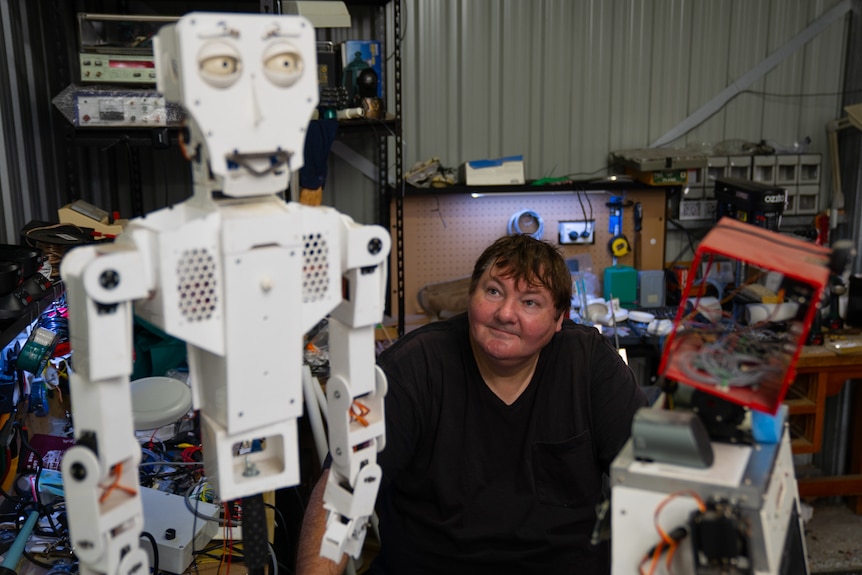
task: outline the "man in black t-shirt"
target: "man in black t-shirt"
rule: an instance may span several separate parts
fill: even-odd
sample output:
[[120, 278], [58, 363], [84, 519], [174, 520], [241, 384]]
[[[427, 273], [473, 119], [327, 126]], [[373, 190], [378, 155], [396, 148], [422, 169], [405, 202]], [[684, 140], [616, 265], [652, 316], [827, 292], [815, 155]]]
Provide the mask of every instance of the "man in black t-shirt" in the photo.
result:
[[[567, 319], [571, 298], [571, 275], [562, 256], [553, 246], [525, 235], [502, 237], [484, 251], [473, 268], [467, 313], [430, 324], [405, 335], [377, 358], [389, 381], [386, 399], [386, 447], [377, 457], [384, 474], [377, 503], [382, 545], [371, 572], [388, 575], [472, 573], [608, 573], [609, 547], [589, 543], [598, 505], [604, 497], [603, 476], [629, 436], [634, 412], [647, 402], [634, 377], [611, 345], [594, 328], [576, 325]], [[344, 567], [317, 556], [326, 521], [321, 499], [326, 470], [307, 509], [300, 545], [298, 575], [341, 573]]]

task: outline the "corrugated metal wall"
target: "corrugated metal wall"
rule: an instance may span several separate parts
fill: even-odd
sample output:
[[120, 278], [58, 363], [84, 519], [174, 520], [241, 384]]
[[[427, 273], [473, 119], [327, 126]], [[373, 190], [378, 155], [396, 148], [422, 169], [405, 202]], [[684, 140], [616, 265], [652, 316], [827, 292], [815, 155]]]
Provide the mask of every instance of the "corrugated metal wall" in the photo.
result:
[[[609, 150], [648, 146], [734, 81], [843, 0], [400, 0], [402, 9], [405, 165], [437, 156], [449, 167], [473, 159], [523, 153], [529, 178], [575, 174], [603, 174]], [[189, 175], [177, 152], [119, 141], [111, 145], [88, 141], [84, 134], [70, 130], [49, 102], [67, 84], [75, 57], [74, 10], [82, 5], [60, 0], [32, 2], [0, 2], [0, 50], [2, 113], [0, 120], [0, 237], [12, 242], [27, 220], [55, 218], [57, 206], [80, 197], [127, 215], [133, 191], [129, 191], [129, 165], [139, 164], [145, 212], [178, 201], [187, 195]], [[824, 124], [840, 114], [846, 39], [845, 21], [841, 18], [673, 145], [694, 145], [732, 139], [769, 140], [786, 146], [809, 135], [812, 151], [826, 153]], [[367, 223], [377, 219], [377, 189], [366, 177], [336, 157], [324, 201]], [[351, 35], [377, 35], [373, 7], [358, 8], [353, 29], [333, 32], [335, 42]], [[195, 3], [151, 3], [160, 10], [201, 9]], [[372, 158], [373, 140], [347, 141]], [[243, 10], [254, 10], [255, 2], [242, 2]], [[389, 32], [387, 55], [396, 41]], [[140, 154], [139, 162], [129, 162], [131, 154]]]
[[[543, 0], [407, 0], [405, 9], [404, 72], [404, 130], [407, 164], [435, 156], [451, 167], [468, 160], [515, 154], [525, 155], [528, 178], [603, 173], [609, 150], [648, 146], [839, 3], [841, 0], [731, 0], [716, 2], [701, 0], [617, 0], [597, 1]], [[813, 140], [809, 150], [826, 154], [825, 122], [839, 116], [846, 40], [844, 17], [839, 19], [685, 136], [671, 143], [675, 147], [741, 139], [790, 145], [807, 136]]]
[[19, 243], [19, 229], [29, 221], [41, 218], [57, 209], [57, 198], [63, 186], [61, 171], [55, 168], [60, 161], [51, 135], [55, 128], [49, 99], [54, 95], [48, 79], [53, 76], [53, 60], [65, 53], [65, 48], [56, 44], [57, 39], [62, 36], [52, 11], [42, 12], [43, 2], [9, 2], [0, 0], [0, 105], [0, 203], [0, 243]]

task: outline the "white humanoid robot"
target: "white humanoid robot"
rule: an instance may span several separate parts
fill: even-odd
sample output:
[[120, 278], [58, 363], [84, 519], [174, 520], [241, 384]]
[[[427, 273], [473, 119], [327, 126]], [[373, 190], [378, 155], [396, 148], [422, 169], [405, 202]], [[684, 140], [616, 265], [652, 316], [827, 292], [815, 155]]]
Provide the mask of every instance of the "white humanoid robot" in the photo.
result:
[[80, 247], [68, 253], [61, 265], [67, 291], [74, 371], [71, 377], [76, 445], [66, 452], [62, 465], [71, 537], [83, 574], [147, 574], [147, 555], [139, 546], [144, 517], [137, 487], [140, 447], [134, 435], [130, 394], [133, 312], [187, 344], [194, 406], [200, 414], [205, 471], [223, 501], [243, 499], [246, 567], [261, 568], [266, 561], [249, 564], [253, 535], [252, 503], [265, 492], [299, 483], [296, 419], [302, 415], [303, 335], [328, 316], [331, 376], [327, 383], [329, 439], [333, 462], [324, 502], [330, 514], [321, 554], [338, 562], [344, 552], [358, 557], [378, 490], [381, 472], [375, 458], [385, 441], [383, 402], [387, 381], [374, 362], [374, 326], [382, 320], [390, 238], [384, 227], [358, 224], [333, 209], [285, 202], [276, 195], [287, 187], [291, 172], [301, 168], [306, 127], [318, 100], [314, 28], [305, 18], [293, 16], [193, 13], [162, 29], [154, 43], [159, 89], [168, 101], [181, 103], [187, 113], [189, 133], [185, 146], [193, 169], [194, 197], [131, 222], [111, 245]]

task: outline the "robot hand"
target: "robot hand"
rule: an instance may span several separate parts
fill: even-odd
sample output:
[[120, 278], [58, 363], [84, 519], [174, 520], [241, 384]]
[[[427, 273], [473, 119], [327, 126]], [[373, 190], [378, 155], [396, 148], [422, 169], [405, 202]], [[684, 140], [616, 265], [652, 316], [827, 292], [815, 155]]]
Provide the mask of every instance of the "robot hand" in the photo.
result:
[[377, 376], [375, 392], [360, 399], [353, 399], [346, 381], [339, 375], [330, 378], [327, 388], [330, 428], [330, 452], [333, 460], [324, 494], [324, 506], [328, 510], [327, 527], [322, 543], [321, 555], [339, 563], [342, 553], [347, 553], [355, 558], [359, 557], [369, 521], [373, 511], [382, 473], [376, 462], [376, 452], [383, 449], [385, 442], [383, 415], [383, 398], [386, 392], [386, 380], [380, 368], [375, 368]]

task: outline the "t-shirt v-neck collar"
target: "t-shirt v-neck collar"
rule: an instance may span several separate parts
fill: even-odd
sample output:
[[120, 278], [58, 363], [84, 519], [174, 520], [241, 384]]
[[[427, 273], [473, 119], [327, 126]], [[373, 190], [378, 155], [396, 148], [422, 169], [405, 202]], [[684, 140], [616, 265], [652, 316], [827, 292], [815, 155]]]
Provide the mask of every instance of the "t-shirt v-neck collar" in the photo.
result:
[[534, 370], [528, 383], [524, 388], [516, 399], [511, 404], [507, 404], [504, 400], [497, 395], [484, 379], [482, 375], [475, 357], [473, 356], [471, 347], [468, 344], [467, 351], [470, 360], [469, 369], [473, 372], [473, 376], [468, 379], [474, 381], [482, 387], [481, 393], [487, 396], [490, 403], [498, 405], [502, 409], [514, 410], [525, 403], [536, 393], [536, 389], [540, 378], [540, 374], [544, 364], [543, 357], [545, 350], [541, 350]]

